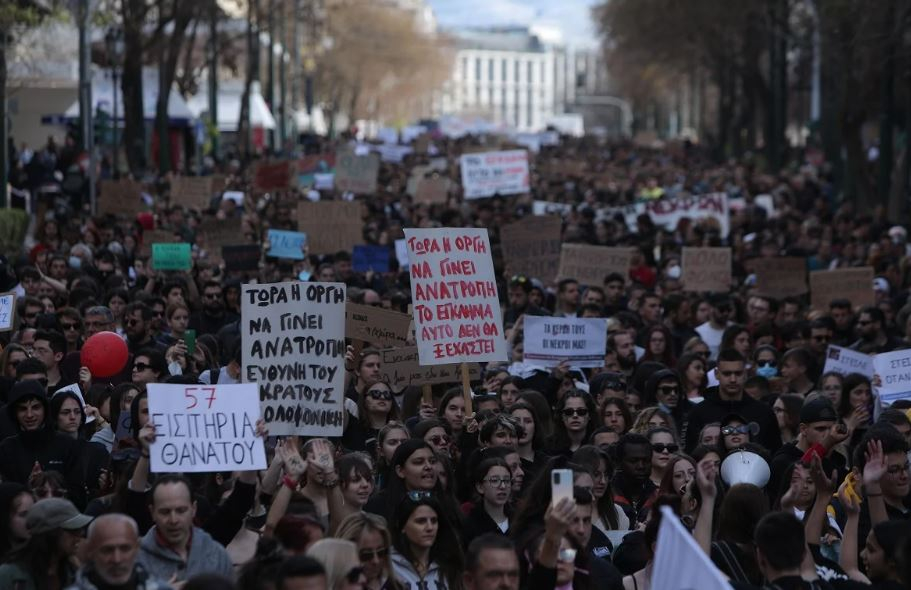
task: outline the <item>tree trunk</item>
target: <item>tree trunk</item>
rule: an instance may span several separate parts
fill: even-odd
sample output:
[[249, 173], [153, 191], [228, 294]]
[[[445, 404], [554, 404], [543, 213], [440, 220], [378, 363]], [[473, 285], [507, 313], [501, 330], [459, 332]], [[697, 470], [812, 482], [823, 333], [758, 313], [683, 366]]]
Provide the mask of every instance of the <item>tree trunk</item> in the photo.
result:
[[255, 69], [255, 62], [258, 58], [255, 54], [256, 46], [254, 42], [254, 15], [258, 15], [258, 0], [250, 0], [248, 4], [247, 49], [247, 69], [243, 93], [241, 99], [241, 106], [238, 127], [237, 148], [242, 157], [242, 161], [246, 163], [251, 158], [250, 133], [250, 100], [251, 90]]
[[882, 88], [882, 103], [880, 119], [878, 173], [876, 185], [876, 193], [877, 203], [885, 204], [889, 202], [890, 191], [894, 161], [893, 138], [893, 133], [895, 121], [895, 65], [896, 33], [894, 23], [896, 9], [895, 0], [889, 0], [886, 20], [883, 33], [886, 37], [886, 45], [884, 51], [884, 62]]
[[123, 101], [123, 115], [124, 119], [123, 138], [129, 169], [134, 177], [141, 177], [146, 168], [146, 151], [142, 72], [143, 62], [143, 28], [146, 10], [145, 0], [123, 0], [122, 8], [123, 16], [124, 47], [125, 51], [122, 67], [121, 86]]
[[7, 75], [8, 77], [7, 66], [6, 50], [9, 39], [8, 35], [6, 31], [0, 31], [0, 207], [6, 207], [9, 197], [7, 190], [7, 185], [9, 172], [8, 131], [6, 127], [7, 116], [6, 105], [7, 96], [6, 93]]
[[162, 176], [171, 170], [168, 103], [169, 96], [176, 74], [176, 69], [186, 32], [196, 13], [197, 2], [174, 1], [173, 8], [172, 32], [170, 38], [163, 37], [159, 57], [159, 83], [156, 107], [155, 127], [158, 135], [159, 145], [159, 171]]

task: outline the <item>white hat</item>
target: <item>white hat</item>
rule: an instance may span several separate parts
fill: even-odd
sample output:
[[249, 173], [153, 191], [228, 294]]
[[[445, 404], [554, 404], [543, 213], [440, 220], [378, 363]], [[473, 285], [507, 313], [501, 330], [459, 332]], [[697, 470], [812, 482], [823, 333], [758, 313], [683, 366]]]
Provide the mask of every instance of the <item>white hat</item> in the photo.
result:
[[883, 292], [888, 295], [890, 292], [890, 286], [888, 280], [882, 277], [877, 277], [873, 279], [873, 287], [874, 291], [879, 291]]
[[759, 455], [749, 451], [739, 450], [728, 455], [721, 464], [721, 476], [723, 481], [730, 486], [743, 483], [751, 484], [763, 489], [770, 479], [770, 469], [768, 463]]

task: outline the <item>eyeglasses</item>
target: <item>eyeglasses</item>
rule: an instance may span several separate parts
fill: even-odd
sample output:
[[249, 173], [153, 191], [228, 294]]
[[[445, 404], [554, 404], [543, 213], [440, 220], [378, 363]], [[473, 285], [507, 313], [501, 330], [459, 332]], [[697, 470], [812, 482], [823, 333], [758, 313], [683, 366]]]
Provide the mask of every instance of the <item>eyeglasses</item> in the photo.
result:
[[776, 367], [777, 365], [777, 361], [773, 360], [761, 360], [757, 361], [757, 366], [760, 367]]
[[679, 445], [671, 443], [670, 444], [664, 443], [654, 443], [651, 445], [653, 452], [658, 453], [662, 453], [667, 452], [671, 454], [676, 453], [679, 449]]
[[431, 492], [427, 491], [407, 491], [407, 496], [411, 501], [416, 502], [426, 499], [430, 499], [432, 496]]
[[380, 390], [369, 390], [367, 393], [372, 399], [377, 400], [386, 400], [388, 401], [393, 399], [393, 395], [390, 391]]
[[435, 435], [426, 440], [436, 446], [448, 445], [451, 439], [446, 435]]
[[493, 476], [483, 480], [495, 488], [500, 487], [509, 487], [512, 482], [512, 477], [503, 477]]
[[208, 299], [217, 299], [221, 297], [223, 295], [220, 293], [206, 293], [205, 292], [204, 297]]
[[357, 584], [361, 578], [364, 573], [363, 567], [358, 566], [351, 569], [346, 576], [346, 579], [349, 584]]
[[79, 324], [75, 323], [62, 323], [61, 321], [60, 326], [64, 331], [68, 331], [72, 330], [77, 332], [80, 328]]
[[562, 415], [565, 417], [571, 417], [575, 415], [581, 417], [588, 416], [588, 408], [567, 408], [562, 410]]
[[135, 363], [132, 368], [133, 372], [141, 372], [146, 370], [151, 369], [151, 365], [144, 363], [139, 362], [141, 363]]
[[615, 391], [625, 391], [627, 386], [626, 387], [626, 383], [619, 381], [610, 381], [605, 384], [604, 388]]
[[676, 394], [678, 390], [676, 386], [666, 386], [662, 387], [658, 387], [658, 391], [662, 394], [665, 395]]
[[738, 426], [726, 426], [721, 429], [721, 434], [725, 436], [729, 436], [735, 434], [746, 434], [750, 433], [750, 425], [740, 425]]
[[385, 559], [389, 553], [388, 548], [380, 548], [378, 549], [365, 549], [359, 551], [359, 558], [361, 562], [366, 562], [371, 561], [374, 559]]

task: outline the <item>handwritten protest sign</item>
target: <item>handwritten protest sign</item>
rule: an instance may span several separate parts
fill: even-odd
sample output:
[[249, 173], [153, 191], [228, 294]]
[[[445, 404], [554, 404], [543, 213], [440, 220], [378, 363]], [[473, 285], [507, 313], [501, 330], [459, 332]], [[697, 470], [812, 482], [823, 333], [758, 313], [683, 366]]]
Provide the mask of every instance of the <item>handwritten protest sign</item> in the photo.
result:
[[311, 186], [315, 185], [318, 176], [334, 176], [336, 158], [334, 153], [326, 153], [324, 154], [316, 154], [304, 156], [297, 161], [297, 166], [298, 182], [300, 186]]
[[377, 184], [377, 179], [380, 163], [380, 159], [378, 154], [371, 153], [360, 157], [349, 151], [340, 153], [337, 158], [337, 164], [334, 182], [336, 190], [358, 194], [372, 194], [376, 192]]
[[340, 436], [343, 428], [344, 366], [345, 344], [344, 338], [346, 286], [342, 283], [316, 283], [286, 282], [270, 284], [244, 284], [242, 288], [242, 321], [241, 325], [243, 381], [258, 383], [263, 417], [271, 435]]
[[874, 355], [873, 360], [874, 372], [881, 378], [881, 385], [875, 388], [882, 406], [890, 406], [897, 401], [911, 398], [911, 349], [907, 349]]
[[602, 285], [607, 275], [615, 272], [627, 277], [633, 253], [633, 248], [595, 246], [580, 244], [562, 244], [560, 259], [558, 278], [572, 278], [584, 285]]
[[261, 247], [257, 244], [242, 244], [238, 245], [227, 245], [222, 247], [222, 259], [225, 263], [225, 270], [230, 272], [233, 271], [258, 271], [261, 254]]
[[214, 187], [215, 177], [211, 176], [193, 177], [178, 176], [171, 181], [170, 199], [172, 203], [203, 209], [209, 208], [210, 202], [215, 191]]
[[512, 150], [510, 151], [487, 152], [474, 154], [463, 154], [460, 159], [461, 167], [461, 176], [465, 199], [474, 199], [502, 195], [520, 194], [529, 192], [529, 168], [527, 150]]
[[401, 269], [408, 269], [410, 265], [408, 257], [407, 243], [405, 239], [400, 239], [395, 241], [395, 252], [397, 261], [399, 264]]
[[304, 256], [302, 248], [306, 243], [307, 239], [306, 233], [290, 231], [269, 229], [267, 235], [270, 246], [268, 253], [268, 257], [302, 260]]
[[152, 246], [152, 266], [154, 270], [189, 270], [192, 268], [191, 247], [190, 243], [154, 243]]
[[317, 202], [302, 202], [298, 204], [298, 229], [308, 235], [309, 252], [313, 254], [334, 254], [341, 250], [352, 251], [354, 246], [363, 242], [363, 223], [360, 203], [345, 201], [321, 201]]
[[586, 368], [603, 366], [606, 350], [607, 318], [570, 318], [526, 316], [524, 322], [524, 361], [544, 367], [554, 367], [567, 360], [572, 367]]
[[827, 349], [826, 358], [823, 373], [836, 372], [843, 375], [847, 375], [851, 373], [859, 373], [871, 379], [874, 374], [873, 361], [872, 356], [846, 348], [834, 345], [829, 345]]
[[239, 218], [223, 219], [219, 219], [210, 216], [206, 216], [201, 220], [198, 232], [204, 235], [207, 249], [211, 253], [220, 253], [222, 246], [236, 244], [243, 236], [241, 220]]
[[447, 201], [450, 182], [448, 178], [440, 177], [430, 177], [417, 179], [415, 190], [415, 202], [420, 203], [429, 204], [446, 203]]
[[411, 287], [417, 343], [422, 366], [460, 362], [480, 362], [506, 360], [506, 343], [502, 328], [502, 320], [487, 228], [446, 228], [442, 229], [405, 229], [411, 273]]
[[97, 204], [99, 214], [106, 214], [123, 215], [131, 217], [147, 209], [142, 199], [142, 185], [130, 179], [121, 179], [119, 180], [102, 180], [100, 184], [100, 194]]
[[373, 306], [356, 304], [348, 302], [346, 306], [346, 315], [345, 336], [355, 340], [360, 340], [379, 346], [388, 347], [403, 346], [407, 344], [412, 317], [406, 314]]
[[[461, 378], [458, 364], [448, 364], [423, 366], [419, 364], [417, 347], [412, 346], [390, 349], [381, 350], [381, 379], [394, 390], [398, 391], [405, 387], [412, 385], [429, 385], [441, 383], [458, 383]], [[476, 381], [481, 379], [480, 365], [476, 363], [468, 363], [470, 381]]]
[[260, 415], [258, 390], [254, 384], [211, 385], [207, 386], [150, 383], [147, 387], [149, 419], [155, 425], [156, 437], [149, 450], [151, 471], [157, 473], [166, 472], [187, 473], [229, 471], [253, 471], [267, 468], [263, 439], [256, 436], [256, 423]]
[[756, 290], [761, 294], [776, 298], [781, 298], [791, 296], [799, 296], [808, 292], [806, 264], [806, 259], [801, 257], [775, 257], [771, 258], [759, 258], [753, 261], [753, 266], [756, 277]]
[[501, 246], [508, 273], [525, 275], [532, 278], [538, 278], [548, 285], [554, 281], [558, 273], [561, 254], [561, 242], [562, 220], [556, 216], [542, 216], [540, 217], [527, 217], [520, 221], [503, 226], [501, 230]]
[[873, 286], [874, 271], [872, 267], [860, 267], [823, 271], [814, 271], [810, 273], [810, 283], [811, 307], [827, 311], [830, 302], [835, 299], [848, 299], [854, 307], [873, 305], [875, 300]]
[[729, 247], [715, 248], [696, 248], [684, 247], [682, 253], [682, 278], [684, 289], [688, 291], [709, 292], [727, 292], [731, 287], [732, 280], [731, 257], [731, 251]]
[[268, 192], [286, 190], [296, 185], [296, 179], [293, 173], [293, 163], [289, 160], [269, 162], [261, 162], [257, 164], [254, 170], [254, 180], [253, 185], [254, 191], [261, 192]]
[[353, 269], [358, 272], [366, 272], [371, 271], [379, 273], [389, 272], [390, 251], [386, 246], [364, 245], [356, 245], [353, 250], [352, 261]]
[[5, 331], [9, 331], [13, 329], [15, 325], [16, 297], [15, 293], [2, 293], [0, 296], [0, 332]]

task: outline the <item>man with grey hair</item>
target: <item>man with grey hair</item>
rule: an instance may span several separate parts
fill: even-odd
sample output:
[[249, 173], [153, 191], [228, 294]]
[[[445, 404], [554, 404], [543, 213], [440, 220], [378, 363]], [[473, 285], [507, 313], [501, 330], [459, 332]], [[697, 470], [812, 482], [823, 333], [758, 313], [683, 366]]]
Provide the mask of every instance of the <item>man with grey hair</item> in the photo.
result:
[[124, 514], [114, 513], [98, 517], [89, 525], [87, 539], [86, 562], [78, 572], [75, 582], [68, 590], [98, 590], [104, 588], [115, 588], [127, 590], [165, 590], [169, 588], [168, 584], [151, 576], [137, 560], [139, 553], [139, 537], [137, 523], [130, 517]]
[[[108, 331], [116, 331], [115, 318], [110, 308], [102, 305], [89, 307], [84, 313], [83, 326], [83, 341], [98, 333]], [[80, 350], [69, 351], [61, 364], [61, 372], [70, 383], [81, 379], [79, 375], [82, 367]], [[112, 376], [104, 378], [104, 382], [114, 385], [130, 381], [132, 363], [128, 361], [120, 372]]]

